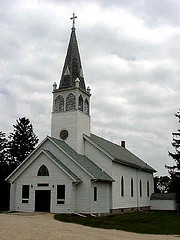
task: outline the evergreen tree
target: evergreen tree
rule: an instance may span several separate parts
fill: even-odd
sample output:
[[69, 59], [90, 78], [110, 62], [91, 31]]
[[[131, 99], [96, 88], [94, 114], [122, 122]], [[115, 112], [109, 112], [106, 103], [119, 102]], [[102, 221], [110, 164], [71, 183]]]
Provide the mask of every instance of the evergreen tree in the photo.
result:
[[7, 144], [8, 142], [5, 136], [5, 132], [4, 134], [1, 130], [0, 133], [0, 163], [1, 165], [6, 163], [7, 159]]
[[33, 127], [29, 119], [28, 119], [24, 117], [23, 118], [19, 118], [19, 120], [16, 120], [17, 124], [12, 126], [14, 127], [14, 130], [11, 134], [10, 132], [9, 140], [10, 138], [9, 145], [9, 150], [11, 158], [11, 163], [15, 163], [13, 164], [18, 165], [35, 149], [35, 146], [38, 142], [39, 140], [36, 135], [33, 131]]
[[157, 193], [167, 193], [169, 190], [170, 178], [167, 176], [159, 176], [161, 177], [156, 176], [154, 179], [154, 192]]
[[8, 160], [8, 152], [7, 150], [8, 142], [5, 136], [5, 132], [4, 134], [1, 130], [0, 132], [0, 188], [2, 193], [0, 199], [0, 209], [8, 209], [9, 205], [9, 185], [6, 181], [5, 183], [5, 178], [10, 174]]
[[[180, 129], [178, 129], [177, 132], [173, 132], [172, 134], [173, 138], [172, 146], [174, 147], [175, 151], [174, 153], [169, 152], [169, 154], [175, 162], [176, 163], [172, 166], [167, 166], [171, 178], [170, 185], [170, 191], [173, 192], [177, 193], [179, 200], [180, 198]], [[180, 121], [180, 111], [178, 111], [175, 115], [176, 118], [177, 116], [179, 123]]]

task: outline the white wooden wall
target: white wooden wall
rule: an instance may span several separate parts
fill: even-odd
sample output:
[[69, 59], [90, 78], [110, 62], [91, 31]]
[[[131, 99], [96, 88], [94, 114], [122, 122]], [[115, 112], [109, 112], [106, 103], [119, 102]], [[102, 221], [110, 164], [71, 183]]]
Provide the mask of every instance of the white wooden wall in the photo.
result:
[[[110, 202], [109, 185], [111, 184], [100, 182], [96, 182], [91, 184], [91, 190], [90, 188], [91, 194], [91, 212], [94, 213], [109, 213], [110, 207]], [[94, 187], [97, 187], [97, 201], [94, 201]]]
[[[28, 211], [34, 211], [35, 205], [35, 190], [40, 189], [38, 190], [44, 189], [51, 190], [51, 212], [61, 212], [65, 213], [72, 212], [92, 213], [99, 212], [109, 212], [110, 209], [139, 207], [150, 206], [150, 197], [147, 196], [147, 181], [149, 181], [150, 187], [149, 196], [150, 196], [153, 191], [153, 178], [151, 173], [141, 171], [115, 163], [103, 153], [90, 144], [86, 142], [85, 149], [86, 156], [88, 157], [111, 176], [115, 179], [115, 183], [101, 183], [99, 182], [91, 183], [91, 178], [86, 171], [64, 153], [48, 139], [37, 152], [32, 154], [31, 158], [33, 158], [43, 149], [48, 149], [78, 176], [83, 182], [77, 185], [72, 185], [72, 179], [44, 154], [42, 154], [32, 163], [29, 166], [13, 183], [11, 186], [11, 197], [10, 206], [11, 210]], [[64, 205], [57, 205], [56, 188], [57, 185], [66, 185], [66, 201]], [[34, 186], [30, 189], [30, 198], [28, 204], [22, 203], [22, 185], [26, 184]], [[49, 170], [50, 176], [40, 177], [37, 176], [37, 172], [42, 164], [46, 165]], [[120, 189], [120, 180], [122, 176], [124, 177], [125, 185], [124, 191], [125, 195], [121, 198]], [[98, 202], [93, 202], [93, 187], [97, 185], [98, 191]], [[134, 194], [131, 198], [130, 189], [130, 180], [132, 176], [134, 184]], [[139, 182], [140, 178], [142, 182], [142, 197], [139, 196]], [[48, 183], [50, 187], [37, 187], [37, 183]], [[30, 161], [29, 159], [25, 165], [27, 165]]]
[[85, 141], [85, 155], [90, 159], [104, 171], [111, 176], [112, 176], [112, 160], [99, 150], [90, 143], [87, 141]]
[[[29, 211], [31, 212], [35, 210], [35, 191], [38, 190], [51, 190], [51, 204], [50, 211], [53, 212], [69, 212], [74, 211], [73, 207], [74, 195], [72, 181], [69, 176], [68, 176], [57, 166], [44, 154], [41, 154], [20, 176], [13, 184], [13, 186], [16, 185], [15, 204], [14, 203], [15, 209], [15, 210], [22, 211]], [[65, 204], [57, 205], [57, 185], [65, 185], [65, 191], [66, 197]], [[22, 185], [30, 185], [30, 193], [29, 203], [22, 203]], [[37, 176], [38, 169], [40, 168], [43, 163], [48, 169], [49, 171], [49, 176]], [[47, 183], [50, 185], [47, 187], [38, 187], [37, 184], [39, 183]], [[11, 205], [11, 208], [13, 208], [13, 205]], [[31, 187], [32, 184], [33, 187]]]
[[80, 95], [81, 95], [83, 99], [83, 104], [86, 98], [87, 99], [90, 105], [90, 101], [89, 96], [82, 91], [76, 88], [77, 89], [73, 89], [70, 91], [65, 91], [54, 92], [53, 95], [53, 105], [54, 107], [56, 97], [59, 95], [63, 96], [64, 99], [66, 103], [66, 99], [67, 97], [71, 92], [76, 98], [76, 110], [60, 112], [52, 112], [51, 121], [51, 136], [55, 138], [60, 139], [59, 135], [61, 130], [64, 129], [68, 130], [69, 134], [68, 138], [66, 140], [67, 144], [72, 147], [75, 151], [81, 154], [84, 154], [84, 145], [83, 134], [90, 135], [90, 116], [79, 110], [78, 109], [78, 100]]
[[175, 200], [162, 200], [155, 199], [151, 200], [151, 210], [175, 210], [177, 209], [176, 202]]
[[[94, 206], [93, 197], [93, 192], [92, 188], [91, 177], [74, 162], [69, 158], [48, 140], [47, 140], [42, 147], [44, 149], [51, 149], [51, 152], [63, 162], [68, 168], [69, 165], [72, 170], [83, 182], [79, 184], [75, 185], [72, 184], [72, 179], [65, 173], [53, 162], [43, 153], [38, 156], [29, 166], [13, 183], [11, 189], [11, 193], [12, 197], [10, 206], [11, 210], [26, 211], [34, 212], [35, 208], [35, 190], [51, 190], [51, 206], [50, 211], [54, 213], [59, 213], [80, 212], [84, 213], [99, 212], [109, 212], [109, 183], [95, 183], [98, 184], [99, 201]], [[66, 197], [65, 204], [57, 205], [56, 200], [57, 202], [57, 185], [65, 185]], [[27, 185], [26, 184], [34, 187], [30, 188], [30, 196], [29, 203], [22, 203], [22, 185]], [[38, 168], [43, 164], [48, 168], [49, 172], [49, 176], [37, 176]], [[50, 187], [37, 187], [37, 183], [48, 183]], [[33, 158], [38, 154], [33, 154], [32, 157]], [[107, 199], [105, 204], [104, 199]]]
[[[117, 163], [113, 163], [113, 178], [116, 180], [113, 184], [113, 209], [124, 208], [130, 208], [137, 207], [150, 206], [150, 197], [152, 192], [153, 194], [153, 177], [151, 173], [146, 172], [134, 169]], [[121, 196], [121, 179], [122, 175], [124, 178], [124, 196]], [[139, 182], [141, 178], [142, 184], [142, 197], [140, 197], [139, 188]], [[131, 178], [133, 178], [133, 193], [134, 193], [132, 198], [131, 196]], [[149, 193], [149, 197], [147, 197], [147, 181], [149, 181], [149, 189], [150, 189]]]

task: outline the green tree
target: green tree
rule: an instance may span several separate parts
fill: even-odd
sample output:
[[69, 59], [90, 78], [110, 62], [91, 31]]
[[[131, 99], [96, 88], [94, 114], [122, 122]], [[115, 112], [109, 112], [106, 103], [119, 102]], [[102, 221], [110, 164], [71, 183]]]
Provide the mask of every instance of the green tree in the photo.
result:
[[10, 170], [8, 162], [8, 153], [7, 149], [8, 145], [8, 141], [5, 136], [5, 132], [4, 134], [1, 130], [0, 132], [0, 184], [1, 194], [2, 192], [0, 199], [0, 209], [8, 209], [9, 205], [9, 185], [6, 181], [5, 183], [5, 178], [9, 175], [10, 171]]
[[35, 147], [39, 140], [33, 130], [33, 127], [29, 119], [28, 119], [24, 117], [17, 120], [16, 121], [16, 125], [13, 125], [14, 129], [14, 130], [11, 134], [10, 132], [9, 140], [10, 138], [9, 145], [9, 151], [11, 158], [11, 163], [18, 165], [35, 149]]
[[4, 134], [1, 130], [0, 132], [0, 163], [1, 165], [5, 163], [6, 163], [7, 159], [7, 144], [8, 142], [5, 136], [5, 132]]
[[169, 191], [170, 179], [168, 176], [163, 176], [157, 177], [157, 175], [154, 179], [154, 192], [157, 193], [167, 193]]
[[[169, 172], [171, 178], [170, 185], [170, 191], [173, 192], [177, 193], [177, 194], [180, 201], [180, 129], [178, 129], [177, 132], [173, 132], [172, 134], [173, 138], [172, 145], [174, 147], [175, 151], [174, 153], [169, 152], [169, 156], [172, 157], [172, 158], [175, 162], [173, 166], [167, 166], [167, 168]], [[175, 116], [178, 120], [180, 123], [180, 111], [178, 111], [175, 115]]]

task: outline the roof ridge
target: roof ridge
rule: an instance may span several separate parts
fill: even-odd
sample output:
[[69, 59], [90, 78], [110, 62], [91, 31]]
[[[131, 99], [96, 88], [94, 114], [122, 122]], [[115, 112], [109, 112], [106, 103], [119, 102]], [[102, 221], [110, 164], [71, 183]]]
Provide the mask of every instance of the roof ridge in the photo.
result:
[[43, 149], [43, 151], [45, 151], [48, 155], [49, 153], [50, 157], [53, 157], [56, 161], [60, 162], [61, 167], [65, 168], [63, 169], [67, 171], [68, 169], [69, 173], [69, 174], [73, 175], [71, 176], [77, 179], [75, 180], [78, 180], [78, 182], [82, 182], [80, 178], [70, 169], [60, 160], [59, 161], [59, 157], [58, 159], [53, 153], [50, 153], [52, 152], [46, 149]]
[[[128, 149], [121, 146], [103, 138], [91, 133], [91, 135], [90, 139], [97, 144], [108, 153], [112, 155], [115, 159], [120, 161], [121, 163], [123, 162], [129, 164], [133, 166], [136, 166], [145, 170], [150, 171], [156, 172], [156, 170], [154, 169], [144, 161], [129, 150]], [[103, 145], [104, 143], [104, 147]]]
[[[104, 180], [106, 175], [106, 179], [107, 177], [109, 181], [114, 181], [114, 179], [108, 174], [104, 171], [96, 164], [89, 158], [86, 156], [82, 154], [79, 154], [72, 148], [66, 143], [65, 142], [55, 138], [49, 137], [53, 140], [57, 141], [71, 150], [71, 151], [72, 152], [68, 153], [70, 157], [74, 159], [74, 161], [78, 164], [80, 164], [81, 161], [81, 167], [82, 167], [88, 171], [92, 177], [95, 177], [93, 178], [97, 179], [95, 175], [94, 176], [95, 172], [91, 171], [92, 169], [90, 171], [90, 167], [94, 166], [95, 169], [99, 171], [103, 174], [105, 174], [105, 176], [101, 175], [102, 176], [98, 178]], [[63, 146], [59, 146], [66, 152], [67, 150], [63, 149]], [[89, 165], [87, 167], [86, 163], [87, 163], [88, 160], [89, 161]], [[86, 161], [83, 163], [82, 160]], [[86, 167], [84, 166], [86, 165]]]

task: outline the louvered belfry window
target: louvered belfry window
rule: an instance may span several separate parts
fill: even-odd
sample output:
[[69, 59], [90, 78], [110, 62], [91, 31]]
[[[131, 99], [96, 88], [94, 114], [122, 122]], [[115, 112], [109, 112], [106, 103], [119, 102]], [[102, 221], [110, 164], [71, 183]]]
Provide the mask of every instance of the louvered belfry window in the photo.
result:
[[80, 94], [79, 99], [78, 107], [80, 111], [83, 111], [83, 99], [81, 95]]
[[87, 99], [86, 99], [84, 103], [84, 110], [85, 114], [89, 115], [89, 103]]
[[76, 98], [75, 97], [71, 92], [66, 99], [66, 111], [75, 110], [76, 106]]
[[55, 100], [55, 111], [58, 112], [63, 112], [64, 110], [64, 99], [60, 94]]

